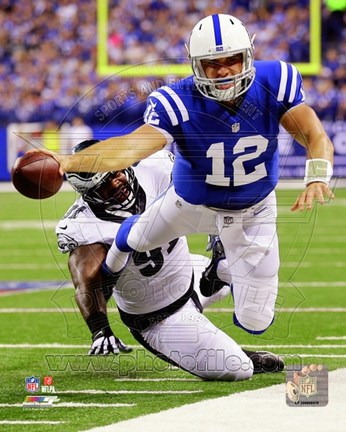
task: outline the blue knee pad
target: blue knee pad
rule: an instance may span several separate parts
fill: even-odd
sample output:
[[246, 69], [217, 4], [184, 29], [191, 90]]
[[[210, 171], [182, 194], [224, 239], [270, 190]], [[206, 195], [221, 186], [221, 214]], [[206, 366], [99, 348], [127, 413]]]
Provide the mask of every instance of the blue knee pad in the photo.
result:
[[135, 249], [133, 249], [128, 245], [127, 240], [132, 227], [135, 223], [139, 217], [139, 215], [134, 215], [124, 221], [121, 225], [115, 238], [115, 243], [118, 249], [122, 252], [131, 252]]

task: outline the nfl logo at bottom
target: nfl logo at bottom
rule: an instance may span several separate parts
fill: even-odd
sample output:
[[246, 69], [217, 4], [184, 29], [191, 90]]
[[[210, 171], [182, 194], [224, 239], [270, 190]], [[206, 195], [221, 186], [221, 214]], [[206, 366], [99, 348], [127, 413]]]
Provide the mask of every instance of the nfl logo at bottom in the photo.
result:
[[41, 389], [42, 391], [42, 393], [55, 393], [55, 388], [53, 384], [53, 377], [51, 376], [44, 376], [43, 380], [43, 384]]
[[40, 378], [32, 376], [30, 377], [26, 377], [25, 379], [26, 391], [34, 393], [34, 392], [38, 392], [40, 389]]

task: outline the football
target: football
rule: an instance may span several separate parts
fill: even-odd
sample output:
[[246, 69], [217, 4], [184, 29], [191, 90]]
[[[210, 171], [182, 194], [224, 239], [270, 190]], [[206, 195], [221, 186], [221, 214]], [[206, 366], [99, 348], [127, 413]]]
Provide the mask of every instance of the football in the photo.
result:
[[59, 172], [59, 164], [52, 156], [41, 153], [30, 153], [32, 154], [27, 154], [17, 159], [11, 171], [12, 182], [17, 191], [28, 198], [37, 199], [43, 199], [51, 197], [59, 191], [63, 183], [63, 177]]

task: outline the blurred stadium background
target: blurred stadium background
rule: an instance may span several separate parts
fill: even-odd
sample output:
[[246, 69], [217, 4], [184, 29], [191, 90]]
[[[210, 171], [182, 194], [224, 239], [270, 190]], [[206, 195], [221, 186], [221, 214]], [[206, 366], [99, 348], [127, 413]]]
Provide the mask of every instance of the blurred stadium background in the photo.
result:
[[[313, 106], [335, 145], [335, 185], [341, 184], [340, 177], [346, 177], [346, 0], [195, 0], [187, 2], [176, 0], [0, 0], [0, 219], [0, 349], [1, 391], [0, 400], [0, 428], [5, 424], [10, 431], [23, 430], [23, 426], [13, 422], [26, 421], [25, 430], [43, 432], [54, 426], [54, 431], [72, 432], [235, 392], [282, 384], [282, 400], [284, 400], [284, 374], [257, 376], [250, 381], [236, 384], [198, 382], [182, 371], [166, 369], [162, 363], [155, 363], [157, 369], [148, 371], [144, 367], [151, 354], [146, 353], [143, 361], [141, 349], [137, 346], [132, 357], [128, 355], [96, 359], [94, 363], [85, 355], [90, 345], [90, 335], [76, 307], [66, 264], [68, 258], [57, 253], [54, 226], [76, 196], [70, 190], [43, 201], [30, 200], [10, 190], [10, 169], [15, 159], [35, 144], [68, 153], [77, 142], [92, 137], [101, 138], [130, 131], [141, 123], [147, 95], [156, 87], [190, 73], [184, 45], [192, 27], [202, 16], [219, 11], [233, 14], [242, 19], [256, 35], [256, 59], [279, 59], [293, 62], [303, 74], [309, 103]], [[312, 212], [296, 214], [289, 211], [298, 191], [280, 189], [278, 193], [279, 211], [278, 225], [281, 258], [280, 293], [277, 304], [279, 313], [274, 325], [261, 338], [248, 335], [231, 324], [232, 299], [207, 311], [207, 315], [221, 328], [249, 349], [267, 349], [309, 363], [325, 363], [329, 370], [346, 367], [345, 325], [346, 299], [345, 265], [346, 249], [345, 215], [346, 189], [339, 189], [333, 205], [315, 206]], [[25, 378], [32, 376], [42, 377], [52, 375], [61, 403], [60, 408], [45, 410], [23, 410], [22, 403], [28, 394], [25, 389]], [[280, 141], [281, 177], [293, 179], [301, 188], [305, 159], [302, 150], [283, 133]], [[282, 424], [292, 425], [299, 418], [299, 429], [317, 429], [323, 415], [329, 415], [325, 410], [314, 410], [314, 417], [297, 417], [291, 409], [291, 418]], [[111, 305], [111, 323], [118, 336], [130, 344], [137, 344], [120, 320], [113, 301]], [[192, 252], [205, 254], [206, 237], [202, 235], [188, 238]], [[117, 402], [128, 404], [122, 408]], [[58, 364], [49, 363], [49, 357]]]
[[[141, 123], [147, 95], [157, 86], [191, 72], [184, 45], [193, 26], [202, 16], [215, 12], [231, 13], [243, 20], [252, 33], [256, 33], [255, 48], [255, 59], [279, 59], [295, 63], [304, 76], [308, 103], [313, 106], [336, 147], [336, 176], [346, 177], [346, 0], [232, 0], [197, 0], [188, 2], [163, 0], [40, 0], [36, 1], [18, 0], [0, 0], [0, 74], [2, 85], [0, 89], [0, 181], [9, 180], [11, 167], [16, 157], [29, 149], [24, 137], [30, 138], [33, 144], [68, 152], [78, 142], [92, 135], [99, 138], [129, 131]], [[304, 164], [303, 150], [283, 135], [281, 143], [281, 177], [302, 177]]]

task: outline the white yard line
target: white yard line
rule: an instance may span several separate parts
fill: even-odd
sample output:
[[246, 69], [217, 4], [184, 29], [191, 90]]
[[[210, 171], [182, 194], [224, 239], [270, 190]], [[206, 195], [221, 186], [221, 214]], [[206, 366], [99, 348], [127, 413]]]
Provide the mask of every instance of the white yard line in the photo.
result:
[[[48, 314], [55, 313], [80, 313], [76, 305], [76, 308], [0, 308], [0, 313], [36, 313], [34, 314], [41, 313], [50, 313]], [[115, 313], [113, 312], [118, 312], [117, 309], [108, 309], [108, 312]]]
[[[297, 357], [308, 358], [346, 358], [346, 355], [338, 354], [302, 354], [298, 353], [300, 354], [287, 354], [288, 356], [292, 356], [296, 355]], [[285, 355], [284, 353], [283, 355]]]
[[[326, 307], [322, 308], [317, 307], [315, 308], [311, 307], [313, 308], [281, 308], [276, 311], [276, 313], [290, 313], [294, 312], [301, 313], [325, 313], [346, 312], [346, 308], [333, 307], [327, 308]], [[211, 308], [213, 307], [204, 309], [204, 312], [225, 313], [231, 313], [235, 310], [232, 308]], [[0, 309], [1, 313], [2, 309]]]
[[[51, 407], [48, 409], [61, 408], [91, 408], [89, 407], [101, 408], [116, 407], [114, 408], [121, 407], [132, 407], [137, 405], [137, 404], [115, 403], [87, 403], [71, 402], [68, 402], [64, 403], [57, 403], [55, 404]], [[23, 407], [23, 403], [16, 403], [12, 404], [8, 403], [0, 403], [0, 408], [7, 407]]]
[[[313, 407], [287, 407], [285, 399], [285, 385], [281, 384], [257, 390], [242, 392], [225, 397], [208, 400], [168, 410], [160, 413], [152, 414], [106, 426], [89, 429], [89, 432], [163, 432], [175, 432], [179, 430], [191, 432], [204, 432], [208, 431], [226, 432], [238, 430], [244, 432], [262, 431], [269, 432], [291, 432], [295, 430], [310, 430], [316, 432], [339, 432], [344, 430], [346, 422], [345, 398], [346, 392], [346, 368], [329, 373], [329, 404], [323, 408]], [[229, 385], [236, 386], [236, 382]]]
[[[66, 423], [65, 421], [44, 421], [26, 420], [1, 420], [0, 423], [0, 425], [37, 425], [42, 424], [53, 425], [57, 424]], [[17, 404], [21, 406], [23, 405]]]
[[[19, 293], [22, 295], [28, 293], [48, 290], [67, 289], [73, 288], [72, 282], [64, 280], [66, 281], [47, 281], [47, 286], [41, 289], [43, 281], [37, 281], [38, 286], [34, 287], [34, 281], [30, 282], [30, 287], [22, 289], [20, 289], [25, 282], [17, 281], [0, 281], [0, 295], [15, 295]], [[346, 287], [346, 281], [308, 281], [306, 282], [282, 282], [279, 284], [279, 288], [323, 288], [329, 289], [333, 287]], [[12, 269], [22, 270], [24, 269], [23, 264], [17, 263], [19, 264], [0, 264], [0, 269], [2, 268], [7, 269], [12, 266]], [[31, 264], [27, 263], [25, 269], [28, 270], [36, 270], [43, 267], [36, 262]], [[45, 308], [41, 311], [54, 312], [57, 311], [52, 308]], [[75, 312], [74, 308], [66, 308], [62, 311], [71, 312]], [[11, 310], [15, 311], [15, 308], [0, 309], [2, 311]], [[29, 309], [23, 308], [17, 310], [20, 312], [24, 312]], [[112, 312], [117, 312], [117, 309], [112, 308]], [[36, 311], [40, 311], [35, 308], [29, 310]], [[52, 265], [48, 264], [48, 268], [53, 268]]]
[[330, 345], [308, 344], [302, 345], [304, 344], [277, 344], [255, 345], [250, 345], [244, 344], [242, 346], [254, 349], [260, 349], [267, 348], [265, 349], [277, 348], [281, 349], [284, 348], [288, 348], [317, 349], [324, 348], [322, 349], [341, 348], [346, 348], [346, 345], [336, 344]]
[[[270, 344], [252, 345], [244, 344], [243, 347], [254, 349], [270, 349], [274, 348], [279, 349], [287, 348], [292, 349], [292, 348], [307, 349], [317, 349], [346, 348], [346, 345], [338, 344]], [[21, 344], [0, 344], [0, 349], [3, 348], [27, 349], [34, 348], [55, 348], [59, 349], [74, 348], [90, 348], [90, 345], [84, 344], [65, 344], [55, 343], [37, 344], [23, 343]], [[140, 345], [129, 345], [133, 348], [138, 348], [143, 347]]]
[[90, 345], [78, 344], [73, 345], [71, 344], [50, 343], [46, 344], [34, 344], [24, 343], [22, 344], [0, 344], [0, 349], [2, 348], [19, 349], [30, 349], [34, 348], [41, 349], [47, 349], [51, 348], [52, 349], [66, 349], [85, 348], [90, 349]]
[[201, 379], [187, 378], [116, 378], [115, 381], [118, 382], [168, 382], [201, 382]]
[[203, 390], [169, 390], [165, 391], [147, 390], [97, 390], [92, 389], [88, 390], [75, 390], [57, 391], [56, 394], [81, 394], [98, 395], [100, 394], [105, 395], [109, 394], [116, 395], [121, 395], [125, 394], [134, 395], [138, 394], [145, 395], [156, 395], [173, 394], [177, 395], [182, 394], [190, 394], [203, 393]]
[[328, 336], [324, 337], [322, 336], [317, 336], [316, 339], [319, 340], [346, 340], [346, 336]]
[[[81, 348], [86, 348], [90, 349], [90, 343], [89, 345], [85, 344], [74, 344], [76, 345], [68, 344], [53, 343], [41, 344], [34, 344], [25, 343], [21, 344], [0, 344], [0, 349], [3, 348], [27, 349], [36, 348], [41, 349], [39, 348], [46, 349], [50, 348], [53, 349], [67, 349], [72, 348], [70, 349]], [[138, 347], [141, 345], [137, 345], [134, 347]]]
[[42, 219], [41, 221], [39, 220], [34, 220], [30, 221], [26, 220], [10, 221], [0, 221], [0, 229], [7, 230], [7, 231], [11, 230], [34, 229], [40, 229], [38, 230], [47, 229], [55, 229], [56, 226], [58, 222], [58, 220], [50, 220]]

